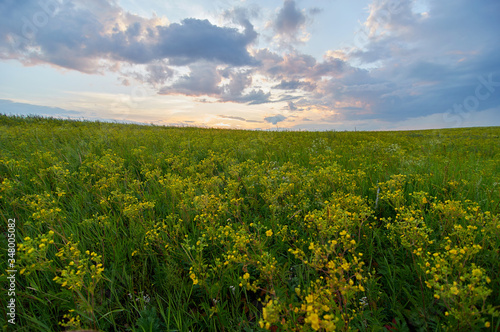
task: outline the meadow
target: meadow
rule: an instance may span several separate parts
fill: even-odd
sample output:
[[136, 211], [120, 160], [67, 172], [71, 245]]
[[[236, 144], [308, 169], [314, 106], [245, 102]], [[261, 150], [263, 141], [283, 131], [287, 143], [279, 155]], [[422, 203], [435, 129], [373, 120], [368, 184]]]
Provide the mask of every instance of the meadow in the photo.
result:
[[[86, 329], [101, 331], [365, 331], [500, 331], [500, 127], [390, 132], [276, 132], [147, 126], [0, 115], [0, 150], [1, 284], [2, 300], [0, 324], [4, 331], [64, 331]], [[9, 324], [7, 314], [9, 255], [8, 249], [9, 219], [15, 219], [15, 274], [16, 325]]]

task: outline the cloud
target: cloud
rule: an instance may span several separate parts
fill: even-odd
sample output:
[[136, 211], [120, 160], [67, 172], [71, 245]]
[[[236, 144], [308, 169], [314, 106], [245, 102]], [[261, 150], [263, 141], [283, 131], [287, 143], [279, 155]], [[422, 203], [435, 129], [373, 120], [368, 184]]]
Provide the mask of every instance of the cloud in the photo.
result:
[[287, 119], [286, 117], [280, 114], [277, 115], [263, 118], [265, 119], [263, 120], [274, 125]]
[[20, 115], [24, 116], [33, 115], [39, 115], [53, 117], [64, 117], [77, 118], [81, 117], [85, 114], [83, 112], [68, 110], [57, 107], [52, 107], [15, 102], [10, 100], [0, 99], [0, 113], [11, 115]]
[[349, 70], [354, 70], [351, 66], [343, 60], [331, 57], [325, 57], [322, 62], [318, 62], [313, 56], [295, 51], [289, 52], [282, 56], [265, 50], [256, 52], [255, 57], [261, 64], [258, 68], [259, 71], [264, 73], [268, 76], [272, 77], [276, 80], [283, 81], [275, 87], [278, 88], [288, 88], [295, 84], [301, 88], [313, 88], [321, 78], [326, 76], [331, 77], [339, 77]]
[[262, 121], [254, 120], [249, 120], [242, 117], [234, 116], [223, 115], [219, 115], [217, 116], [224, 119], [228, 119], [242, 121], [252, 123], [262, 123]]
[[228, 67], [220, 71], [221, 75], [230, 82], [222, 86], [222, 99], [228, 101], [237, 98], [241, 97], [244, 90], [252, 84], [251, 70], [240, 70]]
[[322, 8], [314, 7], [315, 8], [311, 8], [308, 10], [311, 15], [315, 15], [320, 13], [324, 11], [323, 10]]
[[283, 6], [280, 10], [274, 22], [274, 30], [281, 35], [285, 35], [291, 37], [297, 34], [298, 30], [303, 27], [306, 21], [306, 17], [303, 12], [302, 12], [296, 8], [295, 0], [285, 0]]
[[161, 88], [158, 94], [181, 94], [189, 96], [200, 96], [204, 95], [213, 96], [217, 96], [220, 94], [221, 90], [218, 85], [221, 80], [221, 75], [217, 70], [215, 64], [207, 62], [199, 62], [189, 66], [190, 74], [182, 76], [178, 79], [172, 85]]
[[[110, 71], [121, 73], [120, 82], [132, 86], [138, 81], [151, 84], [159, 94], [180, 94], [196, 97], [208, 96], [211, 101], [242, 103], [253, 105], [276, 102], [282, 103], [279, 108], [292, 112], [303, 111], [304, 117], [308, 111], [321, 112], [324, 119], [337, 121], [371, 121], [375, 119], [388, 122], [408, 121], [413, 118], [444, 114], [443, 119], [450, 122], [496, 108], [500, 103], [500, 45], [498, 41], [500, 2], [495, 0], [482, 0], [480, 6], [468, 0], [446, 0], [426, 2], [426, 8], [416, 5], [421, 1], [407, 0], [372, 0], [369, 6], [369, 15], [350, 48], [326, 50], [322, 60], [296, 50], [292, 47], [304, 38], [311, 16], [320, 13], [319, 9], [300, 9], [295, 0], [285, 0], [267, 27], [280, 47], [274, 52], [267, 48], [257, 49], [259, 33], [251, 21], [261, 15], [257, 7], [237, 7], [222, 13], [222, 22], [217, 25], [207, 20], [189, 18], [173, 23], [162, 17], [144, 17], [126, 12], [115, 0], [27, 0], [23, 1], [5, 0], [0, 2], [0, 59], [15, 59], [26, 65], [48, 64], [91, 74], [100, 74]], [[284, 115], [268, 116], [265, 121], [274, 124], [288, 119]]]
[[246, 20], [245, 33], [241, 33], [234, 29], [212, 25], [208, 20], [190, 19], [183, 20], [181, 24], [174, 23], [168, 26], [162, 26], [158, 27], [158, 44], [156, 50], [158, 50], [158, 56], [162, 58], [169, 58], [172, 64], [183, 65], [187, 64], [200, 60], [205, 60], [238, 66], [249, 65], [255, 65], [255, 61], [251, 57], [246, 48], [256, 38], [256, 34], [251, 24]]
[[241, 117], [233, 116], [222, 115], [218, 115], [218, 117], [226, 119], [229, 119], [242, 121], [246, 121], [246, 119]]
[[26, 64], [46, 63], [87, 73], [96, 73], [105, 70], [117, 70], [117, 62], [127, 62], [133, 64], [146, 64], [156, 61], [168, 60], [169, 65], [186, 65], [201, 61], [207, 61], [236, 66], [255, 65], [255, 61], [246, 49], [255, 39], [257, 35], [248, 19], [240, 22], [245, 26], [242, 33], [235, 28], [221, 27], [214, 25], [207, 20], [188, 18], [178, 23], [168, 24], [165, 19], [156, 17], [146, 18], [126, 12], [113, 1], [96, 0], [86, 1], [27, 0], [25, 1], [5, 1], [0, 4], [0, 59], [17, 59]]
[[286, 80], [281, 80], [281, 82], [273, 87], [274, 89], [287, 90], [293, 90], [302, 89], [306, 91], [312, 91], [316, 87], [315, 83], [305, 81], [293, 80], [288, 81]]
[[[172, 84], [161, 88], [158, 94], [181, 94], [189, 96], [201, 96], [206, 95], [216, 98], [220, 102], [228, 102], [245, 103], [251, 105], [261, 104], [270, 102], [271, 92], [266, 92], [260, 89], [246, 89], [251, 85], [252, 81], [249, 70], [240, 70], [232, 68], [217, 69], [216, 64], [207, 62], [199, 62], [189, 66], [190, 73], [179, 78]], [[222, 84], [223, 78], [229, 82]]]
[[244, 32], [247, 37], [252, 40], [256, 39], [258, 35], [254, 28], [254, 27], [250, 21], [250, 18], [255, 18], [259, 16], [259, 10], [256, 8], [235, 7], [234, 9], [224, 11], [222, 15], [225, 18], [230, 20], [234, 23], [244, 27]]
[[[219, 89], [218, 100], [252, 104], [285, 101], [287, 110], [320, 110], [336, 121], [364, 121], [376, 119], [398, 122], [416, 117], [448, 112], [450, 118], [495, 107], [500, 104], [500, 88], [496, 85], [500, 80], [500, 63], [497, 56], [500, 48], [495, 42], [500, 25], [492, 13], [500, 11], [500, 5], [493, 1], [485, 1], [486, 7], [472, 9], [470, 2], [460, 0], [452, 3], [457, 4], [453, 13], [447, 9], [452, 0], [430, 4], [425, 13], [419, 12], [410, 0], [393, 1], [375, 0], [370, 7], [370, 14], [363, 26], [366, 31], [367, 39], [361, 44], [346, 50], [329, 50], [321, 60], [294, 50], [281, 54], [265, 49], [253, 50], [252, 56], [258, 65], [242, 70], [236, 70], [230, 66], [219, 72], [222, 81], [212, 82], [211, 86]], [[297, 9], [294, 2], [286, 1], [278, 14], [279, 19], [273, 27], [282, 33], [303, 27], [305, 23], [300, 19], [294, 21], [292, 13], [306, 15]], [[480, 100], [475, 96], [475, 91], [482, 81], [491, 81], [495, 91], [489, 91], [483, 86], [481, 91], [488, 92], [488, 97]], [[267, 92], [255, 86], [252, 79], [253, 75], [260, 75], [273, 85]], [[453, 37], [455, 31], [460, 31], [465, 38], [458, 40]], [[289, 23], [283, 23], [290, 17]], [[268, 119], [274, 121], [274, 116]]]
[[270, 92], [266, 93], [262, 90], [261, 89], [257, 90], [254, 89], [248, 93], [240, 96], [234, 96], [231, 98], [227, 98], [223, 100], [228, 101], [230, 101], [242, 103], [247, 103], [250, 105], [254, 105], [267, 103], [272, 102], [270, 99], [271, 94]]
[[156, 60], [158, 61], [153, 61], [144, 66], [143, 70], [133, 70], [129, 71], [121, 69], [122, 81], [122, 85], [128, 86], [131, 84], [129, 78], [132, 78], [143, 83], [148, 83], [154, 87], [165, 85], [166, 81], [173, 79], [175, 71], [172, 67], [168, 65], [168, 60]]
[[109, 115], [104, 115], [102, 114], [98, 115], [92, 112], [88, 112], [69, 110], [57, 107], [46, 106], [15, 102], [10, 100], [0, 99], [0, 114], [24, 116], [33, 116], [31, 115], [57, 118], [79, 120], [93, 120], [111, 122], [141, 124], [145, 124], [147, 123], [129, 120], [121, 120], [114, 118], [108, 118]]
[[[493, 1], [486, 1], [479, 7], [465, 0], [432, 2], [425, 13], [418, 12], [410, 0], [396, 2], [383, 0], [372, 2], [370, 15], [365, 24], [368, 38], [364, 44], [350, 50], [347, 57], [362, 64], [375, 64], [375, 68], [368, 71], [363, 85], [342, 84], [339, 88], [339, 82], [332, 83], [324, 89], [331, 92], [341, 88], [343, 95], [342, 99], [350, 98], [359, 100], [364, 106], [362, 112], [345, 113], [347, 118], [382, 119], [389, 121], [401, 121], [418, 116], [425, 116], [450, 110], [454, 114], [467, 107], [473, 112], [490, 108], [500, 103], [500, 93], [492, 93], [480, 101], [475, 95], [475, 90], [483, 80], [492, 75], [492, 80], [496, 82], [500, 81], [500, 63], [498, 59], [499, 45], [495, 43], [496, 31], [500, 30], [500, 24], [493, 13], [500, 13], [500, 3]], [[453, 11], [448, 10], [453, 5]]]
[[[289, 48], [291, 43], [305, 42], [310, 38], [305, 29], [307, 21], [309, 20], [309, 16], [306, 15], [304, 11], [297, 8], [295, 0], [284, 0], [283, 5], [277, 13], [275, 18], [267, 24], [273, 29], [275, 36], [275, 40], [277, 40], [281, 47]], [[319, 13], [317, 7], [310, 10], [311, 16]]]
[[[364, 121], [377, 119], [389, 122], [401, 122], [417, 117], [444, 114], [445, 121], [460, 118], [465, 118], [483, 110], [500, 105], [500, 62], [498, 58], [500, 46], [494, 42], [500, 24], [493, 13], [500, 13], [500, 2], [486, 1], [484, 6], [480, 8], [466, 1], [445, 1], [429, 5], [426, 13], [418, 12], [413, 1], [375, 1], [370, 6], [371, 14], [363, 26], [367, 39], [361, 44], [344, 51], [334, 50], [326, 52], [323, 61], [318, 61], [309, 55], [293, 52], [281, 56], [265, 51], [255, 53], [262, 65], [259, 70], [280, 83], [273, 86], [274, 91], [282, 89], [301, 95], [300, 106], [304, 109], [320, 109], [336, 122], [343, 121]], [[448, 10], [452, 2], [455, 9], [452, 13]], [[288, 109], [292, 111], [297, 106], [288, 104]], [[485, 94], [476, 96], [477, 89]], [[456, 39], [457, 31], [461, 38]]]
[[298, 108], [292, 101], [290, 101], [286, 104], [288, 105], [288, 109], [291, 111], [295, 111], [299, 109]]

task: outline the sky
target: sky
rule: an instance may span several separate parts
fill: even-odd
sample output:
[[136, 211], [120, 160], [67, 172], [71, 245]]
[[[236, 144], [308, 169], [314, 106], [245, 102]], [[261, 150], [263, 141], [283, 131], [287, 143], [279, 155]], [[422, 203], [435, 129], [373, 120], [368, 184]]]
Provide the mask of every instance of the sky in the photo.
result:
[[32, 114], [65, 118], [140, 123], [172, 126], [190, 126], [266, 130], [408, 130], [500, 125], [500, 0], [490, 0], [202, 0], [0, 0], [0, 113], [25, 115]]

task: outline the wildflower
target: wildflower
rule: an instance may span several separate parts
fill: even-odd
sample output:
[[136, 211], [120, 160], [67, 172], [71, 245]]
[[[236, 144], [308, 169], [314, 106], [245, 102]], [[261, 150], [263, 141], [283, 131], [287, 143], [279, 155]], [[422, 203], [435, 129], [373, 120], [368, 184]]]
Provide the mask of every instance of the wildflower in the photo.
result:
[[318, 330], [320, 328], [319, 321], [319, 316], [315, 313], [314, 313], [310, 315], [309, 319], [311, 323], [311, 326], [314, 330]]
[[271, 237], [273, 234], [272, 230], [268, 230], [267, 232], [266, 230], [266, 235], [267, 237]]

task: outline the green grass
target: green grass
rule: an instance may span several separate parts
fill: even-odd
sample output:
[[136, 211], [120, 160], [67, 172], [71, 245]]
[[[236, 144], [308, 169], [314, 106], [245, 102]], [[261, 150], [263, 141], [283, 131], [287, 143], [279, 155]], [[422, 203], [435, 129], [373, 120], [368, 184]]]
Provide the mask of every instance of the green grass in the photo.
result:
[[[490, 330], [500, 330], [500, 256], [500, 131], [499, 127], [390, 132], [270, 132], [129, 125], [0, 115], [0, 198], [1, 232], [8, 235], [8, 219], [16, 219], [16, 326], [9, 325], [6, 305], [2, 305], [0, 323], [4, 330], [29, 331], [51, 331], [85, 329], [109, 331], [311, 331], [354, 330], [369, 331]], [[7, 299], [8, 242], [6, 236], [1, 238], [2, 297]]]

